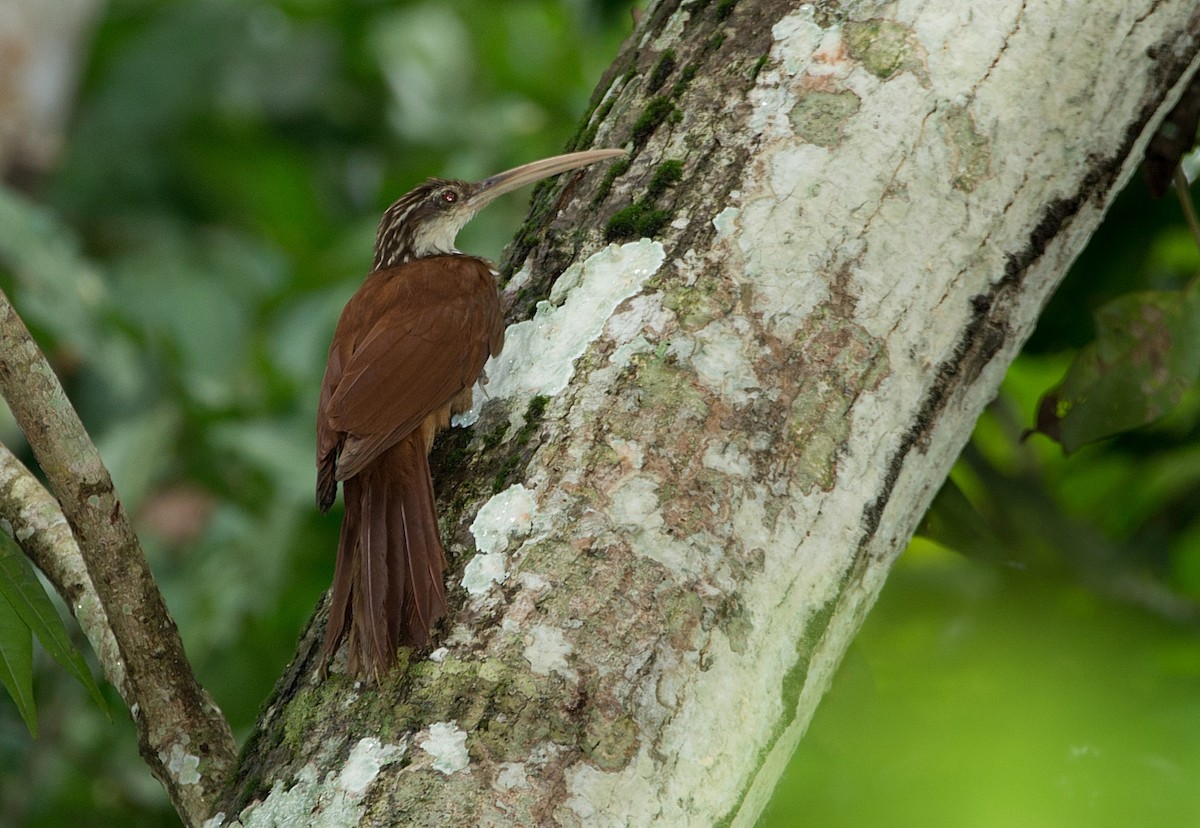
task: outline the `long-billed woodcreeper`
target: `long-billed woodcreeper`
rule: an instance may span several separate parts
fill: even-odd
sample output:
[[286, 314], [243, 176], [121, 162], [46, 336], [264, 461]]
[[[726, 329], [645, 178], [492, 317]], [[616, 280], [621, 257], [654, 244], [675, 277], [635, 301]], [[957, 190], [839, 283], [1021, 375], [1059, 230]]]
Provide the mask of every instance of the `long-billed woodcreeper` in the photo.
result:
[[398, 646], [425, 646], [433, 624], [445, 613], [445, 556], [440, 539], [428, 455], [435, 433], [448, 425], [450, 417], [471, 407], [472, 390], [488, 359], [501, 351], [505, 329], [494, 269], [486, 260], [460, 253], [455, 247], [456, 234], [480, 210], [498, 196], [534, 181], [623, 154], [623, 150], [592, 150], [548, 158], [509, 170], [476, 183], [432, 178], [398, 199], [383, 215], [376, 238], [372, 271], [343, 310], [332, 339], [317, 412], [317, 503], [323, 514], [333, 505], [339, 480], [343, 486], [345, 511], [338, 548], [322, 662], [325, 667], [345, 639], [347, 673], [379, 677], [396, 662]]

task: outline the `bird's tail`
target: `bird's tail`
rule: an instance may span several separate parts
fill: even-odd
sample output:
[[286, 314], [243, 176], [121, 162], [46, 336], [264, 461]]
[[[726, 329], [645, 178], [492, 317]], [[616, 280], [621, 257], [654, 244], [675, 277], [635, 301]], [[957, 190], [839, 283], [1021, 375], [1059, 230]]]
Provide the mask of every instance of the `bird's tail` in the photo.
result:
[[343, 481], [345, 512], [338, 549], [322, 663], [327, 665], [344, 637], [347, 648], [347, 673], [378, 677], [395, 662], [398, 645], [424, 646], [434, 623], [446, 612], [443, 574], [446, 562], [438, 531], [433, 488], [424, 439], [419, 430], [393, 446], [355, 476]]

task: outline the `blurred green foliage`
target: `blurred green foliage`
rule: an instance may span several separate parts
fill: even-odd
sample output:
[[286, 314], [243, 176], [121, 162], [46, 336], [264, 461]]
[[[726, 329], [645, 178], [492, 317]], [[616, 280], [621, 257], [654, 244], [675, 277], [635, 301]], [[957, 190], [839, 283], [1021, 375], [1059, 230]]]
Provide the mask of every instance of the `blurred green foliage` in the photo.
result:
[[[629, 0], [474, 2], [111, 0], [96, 36], [62, 165], [25, 198], [0, 189], [0, 249], [23, 251], [0, 272], [0, 280], [46, 349], [101, 449], [137, 526], [201, 679], [244, 737], [330, 576], [338, 521], [313, 509], [312, 417], [327, 345], [338, 311], [366, 273], [377, 217], [389, 201], [429, 174], [475, 178], [562, 149], [629, 25]], [[1200, 649], [1195, 636], [1200, 583], [1200, 394], [1187, 387], [1164, 419], [1067, 456], [1040, 434], [1022, 441], [1042, 394], [1059, 382], [1095, 332], [1094, 311], [1132, 291], [1183, 291], [1200, 269], [1200, 260], [1172, 201], [1149, 202], [1135, 181], [1048, 307], [1030, 344], [978, 428], [925, 530], [970, 558], [922, 546], [901, 560], [762, 825], [1105, 825], [1089, 816], [1154, 815], [1156, 824], [1177, 824], [1198, 805], [1188, 786], [1200, 762]], [[123, 715], [110, 725], [77, 684], [34, 653], [40, 740], [31, 743], [16, 706], [0, 702], [0, 825], [172, 825], [178, 822], [137, 756], [132, 727]], [[496, 259], [524, 209], [511, 198], [471, 222], [461, 247]], [[6, 419], [0, 439], [16, 448], [21, 438]]]
[[918, 539], [904, 555], [842, 664], [759, 827], [1011, 828], [1016, 825], [1061, 828], [1127, 828], [1131, 826], [1192, 826], [1200, 807], [1200, 691], [1200, 647], [1195, 630], [1062, 580], [1030, 577], [1028, 573], [982, 566]]

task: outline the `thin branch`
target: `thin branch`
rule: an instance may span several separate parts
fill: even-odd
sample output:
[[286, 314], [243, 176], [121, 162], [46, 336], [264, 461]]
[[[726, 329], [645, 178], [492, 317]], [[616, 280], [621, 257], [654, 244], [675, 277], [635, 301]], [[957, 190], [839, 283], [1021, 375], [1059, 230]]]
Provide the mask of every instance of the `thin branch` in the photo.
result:
[[106, 468], [47, 361], [4, 294], [0, 290], [0, 391], [7, 401], [69, 523], [116, 640], [128, 690], [126, 698], [138, 729], [140, 754], [163, 785], [185, 824], [201, 825], [236, 761], [236, 748], [227, 722], [193, 675], [175, 625], [168, 612]]
[[0, 516], [9, 521], [18, 544], [60, 594], [97, 655], [106, 679], [116, 687], [128, 705], [133, 703], [115, 638], [77, 544], [58, 502], [6, 446], [0, 443]]

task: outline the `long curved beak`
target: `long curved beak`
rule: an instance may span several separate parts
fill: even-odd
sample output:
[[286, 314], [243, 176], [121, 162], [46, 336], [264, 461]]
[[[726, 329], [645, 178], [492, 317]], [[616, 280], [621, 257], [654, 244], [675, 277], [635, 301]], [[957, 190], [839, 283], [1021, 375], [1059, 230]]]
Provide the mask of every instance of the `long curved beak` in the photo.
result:
[[554, 175], [604, 160], [626, 155], [628, 151], [621, 149], [598, 149], [560, 155], [528, 163], [489, 177], [480, 182], [468, 201], [468, 206], [475, 210], [481, 209], [496, 198], [523, 186]]

